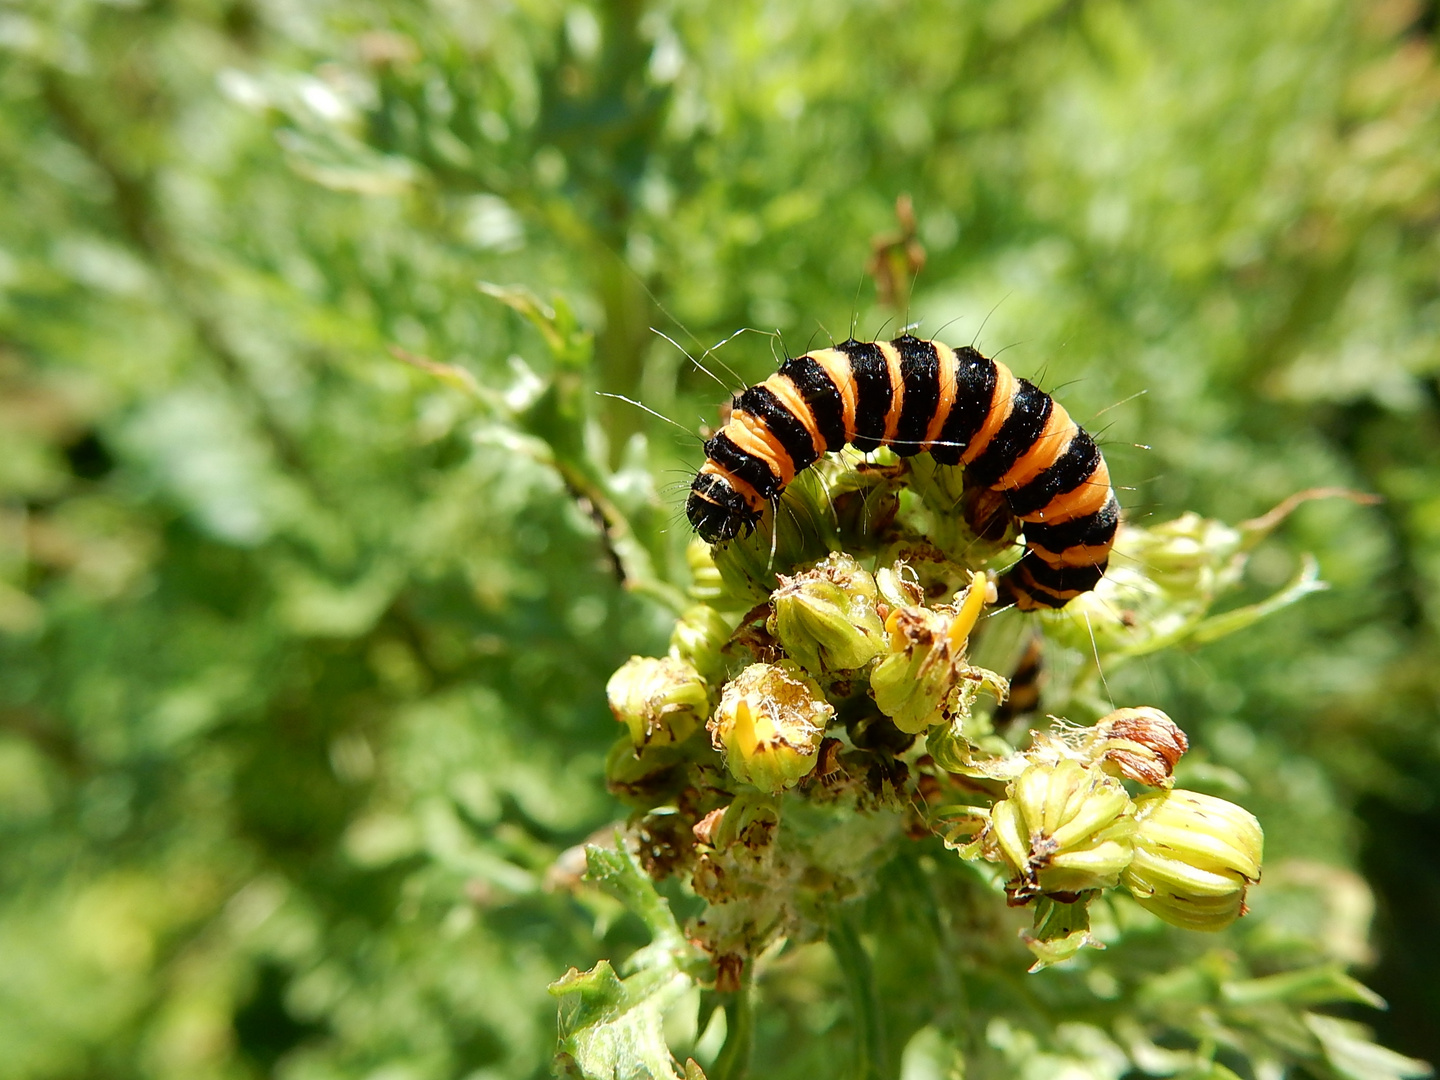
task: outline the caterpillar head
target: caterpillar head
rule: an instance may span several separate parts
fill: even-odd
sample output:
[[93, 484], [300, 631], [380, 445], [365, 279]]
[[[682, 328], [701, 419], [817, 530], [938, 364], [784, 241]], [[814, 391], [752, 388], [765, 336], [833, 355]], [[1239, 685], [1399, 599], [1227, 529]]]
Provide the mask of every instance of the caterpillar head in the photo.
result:
[[761, 512], [750, 506], [744, 496], [723, 476], [703, 471], [695, 478], [686, 506], [687, 517], [702, 539], [709, 543], [731, 540], [742, 534], [748, 536], [755, 528], [761, 517]]

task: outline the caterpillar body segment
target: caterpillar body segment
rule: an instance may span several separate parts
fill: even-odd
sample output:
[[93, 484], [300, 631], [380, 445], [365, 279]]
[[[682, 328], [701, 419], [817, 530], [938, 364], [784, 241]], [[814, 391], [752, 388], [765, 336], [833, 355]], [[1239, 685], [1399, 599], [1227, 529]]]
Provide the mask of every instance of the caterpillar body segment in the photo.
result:
[[776, 500], [796, 475], [824, 455], [850, 445], [867, 452], [885, 444], [903, 458], [927, 451], [938, 464], [965, 466], [968, 481], [999, 493], [1022, 529], [1026, 553], [1001, 579], [1020, 609], [1056, 608], [1095, 586], [1104, 573], [1120, 514], [1104, 458], [1091, 437], [1048, 394], [973, 348], [957, 348], [907, 335], [888, 342], [849, 341], [785, 361], [777, 373], [740, 394], [724, 427], [705, 444], [706, 459], [692, 485], [686, 515], [705, 541], [721, 542], [754, 530], [767, 504]]

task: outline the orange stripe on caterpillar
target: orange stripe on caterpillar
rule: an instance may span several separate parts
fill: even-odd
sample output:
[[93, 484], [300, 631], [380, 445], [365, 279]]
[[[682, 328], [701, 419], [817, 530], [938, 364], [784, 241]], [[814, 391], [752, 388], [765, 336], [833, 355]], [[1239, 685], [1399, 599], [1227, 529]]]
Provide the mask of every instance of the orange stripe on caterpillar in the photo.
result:
[[727, 424], [705, 446], [707, 460], [692, 490], [686, 513], [704, 540], [718, 544], [754, 530], [767, 503], [776, 500], [795, 475], [826, 453], [850, 444], [864, 451], [885, 444], [902, 457], [928, 450], [941, 465], [964, 464], [968, 482], [998, 493], [1023, 530], [1027, 553], [1000, 582], [1020, 608], [1057, 607], [1095, 586], [1105, 569], [1120, 514], [1106, 464], [1092, 438], [1048, 394], [972, 348], [958, 349], [906, 335], [889, 342], [846, 342], [787, 360], [776, 375], [740, 394]]

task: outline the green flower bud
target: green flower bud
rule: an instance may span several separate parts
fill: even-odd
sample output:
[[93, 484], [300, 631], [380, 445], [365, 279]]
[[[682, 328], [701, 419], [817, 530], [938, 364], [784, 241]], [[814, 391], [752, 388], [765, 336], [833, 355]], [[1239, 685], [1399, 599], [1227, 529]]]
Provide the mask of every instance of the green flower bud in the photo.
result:
[[[781, 496], [777, 516], [767, 509], [753, 533], [711, 546], [710, 556], [723, 582], [724, 596], [736, 606], [751, 606], [765, 601], [779, 585], [777, 575], [820, 560], [838, 547], [832, 529], [830, 500], [825, 491], [824, 470], [817, 464], [799, 474]], [[778, 515], [778, 526], [771, 528]]]
[[1113, 887], [1131, 859], [1134, 824], [1131, 800], [1118, 780], [1070, 759], [1054, 764], [1032, 764], [1007, 786], [1007, 797], [992, 806], [986, 855], [1009, 866], [1014, 876], [1006, 888], [1013, 904], [1023, 904], [1041, 894], [1065, 898], [1090, 890]]
[[680, 767], [685, 759], [684, 751], [672, 743], [656, 744], [637, 748], [625, 735], [612, 746], [606, 758], [605, 774], [608, 791], [629, 805], [647, 809], [673, 794], [683, 781], [683, 771]]
[[725, 687], [718, 707], [708, 726], [715, 749], [724, 753], [729, 771], [738, 779], [773, 794], [793, 785], [812, 771], [817, 761], [825, 727], [835, 711], [825, 700], [817, 684], [791, 661], [750, 665]]
[[1213, 591], [1217, 576], [1224, 574], [1231, 561], [1241, 550], [1243, 538], [1239, 531], [1221, 522], [1188, 512], [1179, 517], [1137, 532], [1134, 545], [1151, 579], [1166, 591], [1179, 595]]
[[884, 622], [890, 641], [890, 651], [871, 674], [871, 688], [878, 707], [905, 733], [916, 734], [947, 719], [946, 705], [971, 669], [964, 662], [966, 643], [984, 605], [993, 598], [994, 586], [982, 574], [972, 573], [971, 583], [957, 605], [932, 609], [916, 606], [895, 607]]
[[733, 627], [718, 611], [706, 605], [694, 605], [685, 611], [676, 624], [671, 634], [669, 652], [672, 658], [691, 664], [706, 678], [718, 678], [723, 673], [724, 663], [722, 651], [729, 641]]
[[689, 737], [709, 713], [709, 698], [706, 682], [691, 663], [671, 657], [661, 659], [638, 657], [632, 658], [612, 675], [607, 685], [607, 698], [616, 720], [628, 726], [633, 745], [637, 747], [680, 742]]
[[697, 842], [722, 852], [738, 844], [753, 856], [770, 845], [780, 822], [780, 809], [776, 797], [758, 792], [741, 792], [727, 807], [712, 812], [694, 826], [693, 831]]
[[1188, 740], [1184, 732], [1162, 711], [1151, 707], [1119, 709], [1098, 721], [1090, 730], [1084, 745], [1092, 762], [1099, 762], [1110, 772], [1152, 787], [1170, 788], [1173, 784], [1173, 771], [1178, 760], [1188, 748]]
[[867, 664], [887, 647], [886, 633], [876, 610], [877, 589], [874, 578], [849, 555], [835, 552], [814, 568], [792, 576], [780, 576], [780, 586], [772, 595], [772, 612], [766, 626], [780, 642], [787, 654], [812, 674], [855, 669]]
[[875, 578], [880, 600], [891, 607], [916, 606], [923, 604], [924, 593], [913, 566], [902, 560], [890, 566], [883, 566], [877, 571]]
[[1118, 530], [1108, 572], [1094, 590], [1080, 595], [1048, 619], [1057, 639], [1078, 648], [1137, 656], [1180, 642], [1199, 630], [1211, 639], [1244, 627], [1278, 605], [1288, 604], [1318, 587], [1309, 571], [1268, 601], [1228, 612], [1219, 622], [1206, 623], [1206, 615], [1219, 596], [1239, 580], [1246, 561], [1246, 533], [1223, 523], [1190, 513], [1146, 528], [1122, 523]]
[[710, 545], [697, 536], [691, 539], [686, 550], [686, 558], [691, 577], [690, 593], [697, 599], [707, 601], [718, 599], [725, 594], [725, 586], [723, 578], [715, 563]]
[[1245, 809], [1222, 799], [1184, 789], [1143, 795], [1135, 800], [1137, 825], [1134, 858], [1120, 880], [1142, 905], [1165, 921], [1184, 928], [1209, 931], [1221, 930], [1246, 912], [1246, 888], [1260, 879], [1264, 836], [1258, 820]]

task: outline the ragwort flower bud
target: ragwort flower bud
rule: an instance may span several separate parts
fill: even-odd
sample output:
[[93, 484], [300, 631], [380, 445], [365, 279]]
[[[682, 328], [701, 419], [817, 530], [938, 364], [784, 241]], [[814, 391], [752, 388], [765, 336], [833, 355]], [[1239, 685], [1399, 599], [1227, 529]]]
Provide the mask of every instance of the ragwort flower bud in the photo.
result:
[[1196, 930], [1219, 931], [1247, 912], [1245, 901], [1247, 887], [1260, 879], [1264, 835], [1258, 820], [1246, 810], [1221, 798], [1184, 790], [1173, 790], [1144, 795], [1135, 800], [1137, 822], [1134, 857], [1120, 879], [1142, 906], [1173, 925]]
[[1133, 805], [1119, 780], [1069, 759], [1054, 764], [1032, 764], [1007, 787], [1007, 797], [991, 807], [990, 839], [1014, 875], [1007, 888], [1012, 904], [1023, 904], [1041, 894], [1072, 899], [1077, 893], [1115, 886], [1132, 855]]
[[879, 655], [887, 645], [885, 631], [876, 609], [877, 590], [874, 578], [849, 555], [833, 552], [826, 560], [810, 570], [791, 576], [780, 575], [780, 586], [772, 595], [772, 612], [766, 626], [780, 642], [788, 655], [814, 674], [860, 668]]
[[627, 724], [634, 747], [680, 742], [689, 737], [710, 712], [707, 684], [692, 664], [674, 657], [658, 658], [632, 657], [612, 675], [607, 685], [607, 697], [615, 720]]
[[916, 606], [895, 607], [885, 621], [891, 651], [877, 665], [871, 677], [871, 688], [878, 707], [904, 732], [914, 735], [946, 719], [944, 707], [969, 669], [964, 662], [966, 643], [984, 605], [994, 598], [994, 586], [983, 574], [971, 573], [971, 582], [957, 607], [927, 608]]
[[728, 806], [712, 812], [692, 828], [697, 842], [722, 852], [738, 844], [752, 855], [760, 852], [770, 844], [780, 823], [780, 811], [778, 802], [773, 796], [754, 792], [742, 792]]
[[725, 585], [722, 575], [715, 563], [710, 545], [697, 536], [692, 539], [686, 549], [686, 558], [691, 577], [691, 594], [696, 598], [702, 600], [712, 600], [720, 598], [725, 592]]
[[622, 736], [612, 747], [606, 758], [605, 771], [607, 789], [620, 800], [632, 806], [648, 809], [672, 794], [683, 782], [684, 751], [673, 743], [655, 743], [637, 748], [627, 736]]
[[1085, 745], [1093, 761], [1103, 764], [1107, 771], [1152, 787], [1172, 787], [1174, 766], [1188, 748], [1188, 740], [1184, 732], [1163, 711], [1150, 707], [1120, 709], [1101, 719], [1091, 729]]
[[673, 658], [690, 663], [706, 678], [721, 675], [724, 666], [723, 649], [729, 641], [732, 631], [730, 623], [714, 608], [702, 604], [689, 607], [676, 623], [670, 638], [669, 655]]
[[1147, 574], [1164, 590], [1182, 595], [1213, 590], [1217, 576], [1223, 575], [1230, 562], [1242, 547], [1243, 535], [1231, 526], [1188, 511], [1176, 519], [1149, 527], [1136, 538]]
[[794, 662], [784, 661], [778, 664], [751, 664], [726, 686], [719, 705], [708, 726], [715, 749], [724, 752], [730, 773], [739, 779], [773, 795], [795, 784], [814, 769], [826, 725], [834, 713], [816, 684]]

